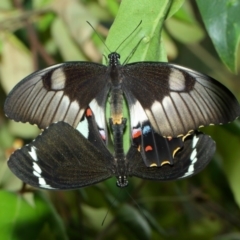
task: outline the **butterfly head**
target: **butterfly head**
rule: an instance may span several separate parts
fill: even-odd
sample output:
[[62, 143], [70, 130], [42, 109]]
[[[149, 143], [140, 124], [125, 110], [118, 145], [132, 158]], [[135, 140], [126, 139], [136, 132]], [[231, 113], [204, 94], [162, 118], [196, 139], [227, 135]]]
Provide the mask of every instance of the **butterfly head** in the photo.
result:
[[119, 60], [120, 58], [120, 54], [116, 53], [117, 52], [113, 52], [108, 55], [109, 61], [109, 65], [112, 66], [116, 66], [120, 64]]
[[116, 185], [121, 188], [128, 186], [128, 181], [126, 177], [127, 176], [118, 176], [118, 181], [117, 179]]

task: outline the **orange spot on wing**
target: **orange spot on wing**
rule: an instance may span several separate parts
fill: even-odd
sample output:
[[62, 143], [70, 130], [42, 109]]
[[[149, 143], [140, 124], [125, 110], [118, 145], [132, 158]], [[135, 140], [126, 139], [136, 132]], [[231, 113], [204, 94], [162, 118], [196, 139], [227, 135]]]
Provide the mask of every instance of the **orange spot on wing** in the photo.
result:
[[132, 134], [133, 139], [134, 138], [137, 138], [141, 136], [141, 131], [140, 130], [135, 132]]
[[150, 146], [148, 146], [146, 147], [145, 148], [146, 153], [148, 151], [150, 151], [154, 149]]
[[93, 115], [92, 112], [92, 111], [89, 107], [86, 111], [86, 116], [89, 117]]

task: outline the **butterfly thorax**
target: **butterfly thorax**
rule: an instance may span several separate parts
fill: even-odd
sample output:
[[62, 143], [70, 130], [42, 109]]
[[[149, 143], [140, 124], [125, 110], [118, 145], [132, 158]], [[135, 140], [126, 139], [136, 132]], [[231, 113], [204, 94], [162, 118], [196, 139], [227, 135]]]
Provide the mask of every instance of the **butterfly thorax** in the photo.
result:
[[122, 80], [121, 71], [120, 72], [121, 67], [119, 59], [120, 59], [120, 55], [118, 53], [114, 52], [108, 55], [109, 61], [109, 71], [110, 81], [113, 88], [121, 88], [121, 84]]

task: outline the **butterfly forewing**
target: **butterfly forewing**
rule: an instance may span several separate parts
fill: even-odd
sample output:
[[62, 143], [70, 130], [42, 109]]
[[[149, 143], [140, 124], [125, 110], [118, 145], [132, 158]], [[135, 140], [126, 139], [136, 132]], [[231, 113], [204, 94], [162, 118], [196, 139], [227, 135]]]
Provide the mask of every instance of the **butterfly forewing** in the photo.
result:
[[[108, 151], [100, 137], [94, 137], [95, 135], [90, 133], [91, 136], [89, 140], [82, 135], [66, 123], [60, 121], [59, 123], [53, 124], [48, 128], [31, 143], [16, 151], [12, 154], [8, 162], [8, 166], [14, 174], [26, 183], [36, 187], [48, 189], [74, 189], [90, 185], [105, 180], [113, 175], [112, 162], [113, 164], [113, 157]], [[95, 141], [95, 146], [90, 142]]]
[[240, 114], [240, 109], [237, 100], [229, 90], [217, 81], [205, 75], [186, 68], [171, 64], [166, 63], [140, 62], [126, 65], [122, 67], [123, 83], [123, 89], [128, 101], [133, 97], [140, 103], [146, 114], [151, 124], [156, 132], [163, 136], [170, 136], [175, 137], [179, 135], [184, 135], [191, 130], [197, 129], [201, 126], [205, 126], [211, 124], [227, 123], [236, 119]]
[[[109, 89], [116, 88], [122, 88], [126, 97], [130, 107], [135, 102], [139, 103], [155, 132], [163, 136], [170, 137], [176, 137], [180, 135], [184, 135], [190, 131], [206, 125], [212, 124], [227, 123], [237, 118], [240, 114], [239, 104], [231, 92], [226, 88], [215, 80], [205, 75], [183, 67], [172, 64], [156, 62], [141, 62], [124, 65], [120, 65], [119, 60], [119, 54], [112, 52], [109, 56], [109, 66], [94, 63], [84, 62], [70, 62], [57, 65], [32, 74], [19, 83], [10, 93], [5, 103], [4, 109], [7, 116], [17, 121], [28, 122], [36, 124], [41, 128], [45, 128], [51, 123], [59, 121], [64, 121], [76, 128], [86, 108], [92, 100], [96, 100], [100, 94], [100, 107], [105, 110], [106, 99]], [[111, 102], [119, 102], [116, 98]], [[116, 103], [114, 109], [119, 107]]]
[[108, 85], [106, 82], [107, 77], [106, 72], [107, 67], [100, 64], [85, 62], [67, 62], [69, 63], [59, 64], [34, 73], [27, 77], [22, 81], [18, 83], [8, 96], [4, 106], [4, 110], [7, 116], [12, 119], [23, 122], [29, 122], [32, 124], [36, 124], [41, 128], [45, 128], [54, 122], [60, 121], [64, 121], [75, 127], [77, 126], [84, 113], [86, 108], [90, 102], [100, 94], [106, 97], [108, 92]]

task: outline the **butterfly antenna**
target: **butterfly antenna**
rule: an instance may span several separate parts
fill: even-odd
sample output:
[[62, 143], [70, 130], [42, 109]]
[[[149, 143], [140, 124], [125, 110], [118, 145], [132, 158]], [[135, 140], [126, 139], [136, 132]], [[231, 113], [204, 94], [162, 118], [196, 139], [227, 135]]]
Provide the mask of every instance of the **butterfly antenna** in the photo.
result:
[[[113, 207], [115, 202], [116, 202], [116, 198], [114, 198], [114, 199], [111, 203], [110, 207], [109, 207], [105, 216], [103, 220], [101, 225], [103, 226], [109, 212]], [[121, 189], [120, 187], [118, 194], [120, 193]]]
[[110, 53], [111, 51], [110, 50], [107, 46], [102, 38], [98, 33], [95, 28], [91, 25], [91, 23], [87, 21], [87, 22], [93, 30], [97, 35], [104, 45], [108, 50]]
[[143, 215], [147, 220], [147, 217], [142, 210], [139, 205], [136, 201], [126, 189], [125, 190], [130, 198], [137, 207], [139, 210]]
[[117, 48], [115, 51], [116, 53], [117, 51], [126, 40], [138, 29], [142, 22], [142, 20], [141, 20], [134, 30], [125, 38]]
[[145, 36], [141, 38], [137, 44], [133, 49], [129, 55], [124, 61], [122, 64], [122, 65], [126, 65], [124, 64], [127, 63], [132, 56], [133, 56], [136, 51], [136, 50], [141, 42], [144, 38]]

